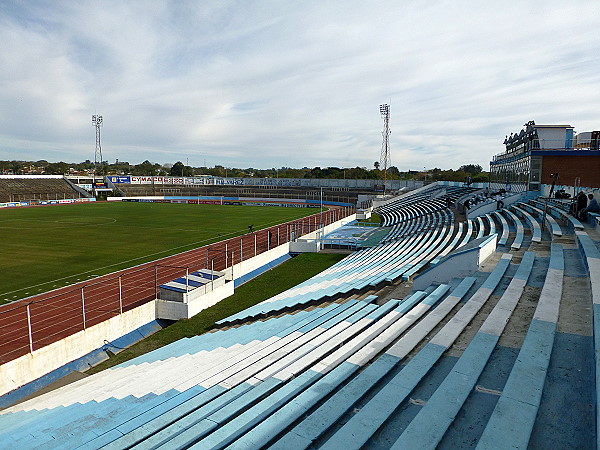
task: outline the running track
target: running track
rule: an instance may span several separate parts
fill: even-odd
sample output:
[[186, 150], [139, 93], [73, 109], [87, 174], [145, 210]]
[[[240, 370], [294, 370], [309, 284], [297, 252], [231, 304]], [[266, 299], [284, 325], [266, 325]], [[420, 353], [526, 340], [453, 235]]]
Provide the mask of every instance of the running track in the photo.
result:
[[[123, 311], [127, 311], [154, 299], [159, 285], [186, 274], [186, 270], [193, 271], [206, 267], [221, 270], [268, 250], [268, 233], [271, 232], [271, 247], [288, 242], [292, 230], [298, 236], [311, 232], [320, 226], [320, 213], [314, 215], [209, 245], [86, 281], [0, 306], [0, 365], [71, 335], [83, 329], [105, 321]], [[325, 225], [355, 212], [349, 208], [330, 207], [331, 209], [322, 213], [322, 220]], [[31, 324], [31, 342], [29, 330]]]

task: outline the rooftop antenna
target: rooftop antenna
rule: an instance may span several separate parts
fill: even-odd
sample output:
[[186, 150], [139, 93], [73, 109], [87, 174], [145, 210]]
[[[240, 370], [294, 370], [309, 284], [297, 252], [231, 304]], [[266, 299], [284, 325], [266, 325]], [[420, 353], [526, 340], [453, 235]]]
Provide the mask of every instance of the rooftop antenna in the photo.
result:
[[96, 130], [95, 158], [94, 159], [94, 176], [96, 173], [97, 168], [102, 164], [101, 136], [100, 129], [103, 124], [103, 116], [95, 114], [92, 117], [92, 123]]
[[381, 104], [380, 107], [380, 113], [382, 118], [384, 122], [384, 125], [382, 133], [383, 139], [380, 158], [380, 167], [383, 171], [384, 177], [383, 176], [384, 186], [384, 193], [385, 195], [387, 176], [387, 170], [390, 165], [389, 139], [390, 130], [389, 128], [390, 108], [390, 104]]

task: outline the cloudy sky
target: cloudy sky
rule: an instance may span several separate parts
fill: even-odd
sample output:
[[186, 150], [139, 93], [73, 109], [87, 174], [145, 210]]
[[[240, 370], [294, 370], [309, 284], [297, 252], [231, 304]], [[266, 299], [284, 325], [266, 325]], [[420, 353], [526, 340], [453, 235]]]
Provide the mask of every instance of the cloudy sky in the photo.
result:
[[103, 114], [102, 146], [105, 159], [139, 163], [146, 159], [161, 163], [182, 161], [194, 166], [256, 167], [372, 166], [380, 155], [383, 125], [378, 104], [391, 102], [391, 161], [401, 169], [454, 168], [469, 162], [487, 167], [491, 156], [502, 151], [503, 136], [519, 130], [525, 122], [573, 124], [577, 132], [600, 129], [600, 9], [597, 1], [402, 1], [328, 0], [98, 1], [0, 1], [0, 158], [77, 162], [94, 158], [95, 135], [90, 115]]

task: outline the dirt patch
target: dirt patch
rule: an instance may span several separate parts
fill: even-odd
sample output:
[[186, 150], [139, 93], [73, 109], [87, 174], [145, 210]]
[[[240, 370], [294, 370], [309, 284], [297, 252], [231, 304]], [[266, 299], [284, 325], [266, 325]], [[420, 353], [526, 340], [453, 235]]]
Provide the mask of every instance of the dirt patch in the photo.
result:
[[400, 300], [403, 299], [412, 293], [413, 289], [413, 281], [407, 281], [394, 285], [388, 286], [380, 290], [377, 294], [378, 295], [377, 304], [380, 305], [385, 303], [392, 299], [396, 299]]
[[588, 234], [593, 240], [600, 240], [600, 227], [592, 227], [586, 224], [585, 225], [585, 230]]
[[504, 253], [497, 251], [491, 255], [480, 265], [479, 270], [479, 271], [484, 272], [492, 272], [501, 258]]
[[472, 340], [489, 314], [495, 306], [500, 297], [496, 295], [492, 295], [486, 302], [478, 312], [470, 323], [469, 323], [458, 337], [454, 343], [446, 353], [447, 356], [451, 356], [460, 357]]
[[564, 248], [568, 249], [577, 248], [576, 236], [574, 235], [564, 235], [561, 237], [554, 237], [552, 242], [555, 243], [561, 244]]
[[517, 348], [521, 347], [528, 330], [536, 308], [538, 303], [539, 297], [541, 292], [541, 288], [526, 286], [516, 307], [499, 340], [499, 345], [507, 347]]
[[563, 293], [561, 299], [559, 314], [558, 331], [560, 332], [588, 336], [592, 336], [593, 332], [592, 315], [593, 317], [590, 285], [588, 277], [571, 277], [565, 276], [563, 280]]

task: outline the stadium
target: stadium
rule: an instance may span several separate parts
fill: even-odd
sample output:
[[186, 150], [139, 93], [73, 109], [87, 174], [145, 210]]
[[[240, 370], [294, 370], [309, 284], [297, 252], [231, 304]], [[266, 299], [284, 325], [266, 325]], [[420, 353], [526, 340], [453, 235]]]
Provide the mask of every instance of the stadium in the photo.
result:
[[[279, 448], [596, 448], [599, 436], [597, 415], [600, 390], [600, 213], [573, 214], [573, 200], [555, 192], [576, 194], [580, 189], [599, 197], [597, 131], [587, 142], [572, 135], [572, 127], [529, 124], [527, 129], [505, 140], [506, 151], [492, 158], [489, 183], [447, 181], [186, 177], [110, 175], [89, 180], [65, 176], [0, 175], [0, 226], [15, 237], [6, 244], [7, 274], [0, 310], [0, 448]], [[154, 336], [192, 322], [206, 316], [207, 326], [120, 360], [120, 356]], [[60, 255], [43, 251], [35, 237], [59, 241]], [[282, 278], [300, 275], [274, 294], [269, 289]], [[249, 301], [250, 285], [263, 296]], [[90, 243], [94, 252], [76, 251]], [[557, 176], [556, 166], [569, 175]]]

